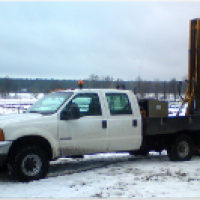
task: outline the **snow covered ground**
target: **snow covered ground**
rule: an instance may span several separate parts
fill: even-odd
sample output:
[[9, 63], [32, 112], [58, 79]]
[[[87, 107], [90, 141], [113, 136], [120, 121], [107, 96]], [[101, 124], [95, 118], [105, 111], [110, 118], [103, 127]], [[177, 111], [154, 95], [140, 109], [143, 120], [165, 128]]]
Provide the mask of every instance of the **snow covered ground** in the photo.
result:
[[6, 173], [4, 170], [0, 171], [0, 197], [3, 198], [31, 198], [36, 197], [45, 198], [43, 197], [52, 198], [87, 198], [91, 197], [96, 198], [111, 198], [116, 197], [131, 198], [135, 197], [139, 198], [162, 197], [200, 197], [200, 157], [196, 156], [191, 161], [183, 162], [172, 162], [168, 160], [165, 152], [161, 155], [153, 153], [146, 157], [135, 157], [125, 153], [123, 154], [102, 154], [87, 156], [83, 159], [60, 159], [59, 161], [51, 163], [50, 171], [47, 178], [37, 181], [26, 183], [21, 183], [10, 180]]
[[8, 97], [4, 98], [0, 97], [0, 115], [3, 114], [20, 113], [21, 113], [25, 110], [31, 105], [37, 101], [38, 99], [44, 96], [44, 94], [40, 93], [39, 94], [23, 93], [10, 93]]

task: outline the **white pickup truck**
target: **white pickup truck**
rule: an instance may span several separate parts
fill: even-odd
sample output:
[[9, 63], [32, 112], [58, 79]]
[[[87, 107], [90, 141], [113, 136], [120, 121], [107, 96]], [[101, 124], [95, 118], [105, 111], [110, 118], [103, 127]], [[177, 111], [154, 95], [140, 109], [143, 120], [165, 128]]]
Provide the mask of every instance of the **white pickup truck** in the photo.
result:
[[24, 181], [36, 180], [45, 177], [48, 171], [49, 161], [62, 157], [80, 157], [86, 154], [93, 154], [103, 152], [129, 152], [132, 154], [146, 154], [151, 150], [160, 151], [167, 149], [170, 160], [190, 160], [195, 149], [199, 145], [200, 125], [200, 116], [178, 117], [171, 118], [165, 117], [157, 117], [153, 118], [141, 116], [139, 103], [136, 97], [131, 91], [112, 89], [77, 89], [72, 90], [58, 91], [45, 96], [28, 109], [25, 113], [16, 115], [6, 115], [0, 117], [0, 163], [8, 166], [9, 173], [19, 180]]

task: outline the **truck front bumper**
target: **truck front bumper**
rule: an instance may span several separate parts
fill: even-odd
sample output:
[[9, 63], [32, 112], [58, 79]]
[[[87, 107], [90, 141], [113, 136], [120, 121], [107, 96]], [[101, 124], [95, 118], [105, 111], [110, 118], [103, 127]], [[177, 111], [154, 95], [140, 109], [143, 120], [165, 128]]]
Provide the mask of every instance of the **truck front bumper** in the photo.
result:
[[0, 166], [2, 166], [6, 160], [10, 147], [12, 143], [11, 141], [1, 141], [0, 144]]

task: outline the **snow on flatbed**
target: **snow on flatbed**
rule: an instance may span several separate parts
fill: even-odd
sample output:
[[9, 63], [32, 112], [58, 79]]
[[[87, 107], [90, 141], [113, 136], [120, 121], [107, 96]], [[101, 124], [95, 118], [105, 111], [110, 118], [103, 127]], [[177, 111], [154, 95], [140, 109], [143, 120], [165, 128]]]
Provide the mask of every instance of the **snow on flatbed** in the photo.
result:
[[6, 174], [4, 170], [0, 171], [0, 197], [23, 198], [41, 197], [54, 198], [73, 198], [81, 197], [85, 198], [92, 197], [102, 198], [119, 197], [129, 198], [134, 197], [200, 197], [200, 156], [195, 156], [191, 161], [183, 162], [170, 162], [165, 152], [163, 155], [151, 154], [146, 157], [135, 157], [128, 154], [112, 154], [102, 154], [87, 156], [83, 159], [60, 159], [56, 162], [52, 162], [49, 173], [47, 178], [37, 181], [26, 183], [22, 183], [11, 180]]

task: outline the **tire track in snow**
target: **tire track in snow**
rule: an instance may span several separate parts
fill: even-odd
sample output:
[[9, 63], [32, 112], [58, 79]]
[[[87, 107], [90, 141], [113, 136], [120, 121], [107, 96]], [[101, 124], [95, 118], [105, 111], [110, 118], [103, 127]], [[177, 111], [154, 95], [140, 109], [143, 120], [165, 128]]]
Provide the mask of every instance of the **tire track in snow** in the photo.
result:
[[61, 160], [61, 163], [51, 163], [50, 169], [49, 170], [48, 177], [62, 176], [68, 174], [78, 173], [98, 168], [105, 167], [109, 165], [121, 162], [126, 162], [130, 160], [134, 156], [130, 156], [128, 155], [129, 156], [124, 156], [113, 158], [106, 158], [80, 159], [67, 159]]
[[52, 162], [49, 170], [48, 177], [62, 176], [68, 174], [78, 173], [98, 168], [102, 168], [107, 166], [119, 163], [128, 162], [134, 162], [142, 159], [151, 160], [153, 159], [158, 160], [159, 158], [162, 160], [168, 160], [167, 156], [141, 156], [122, 155], [122, 156], [107, 157], [101, 158], [78, 159], [61, 159], [60, 162]]

